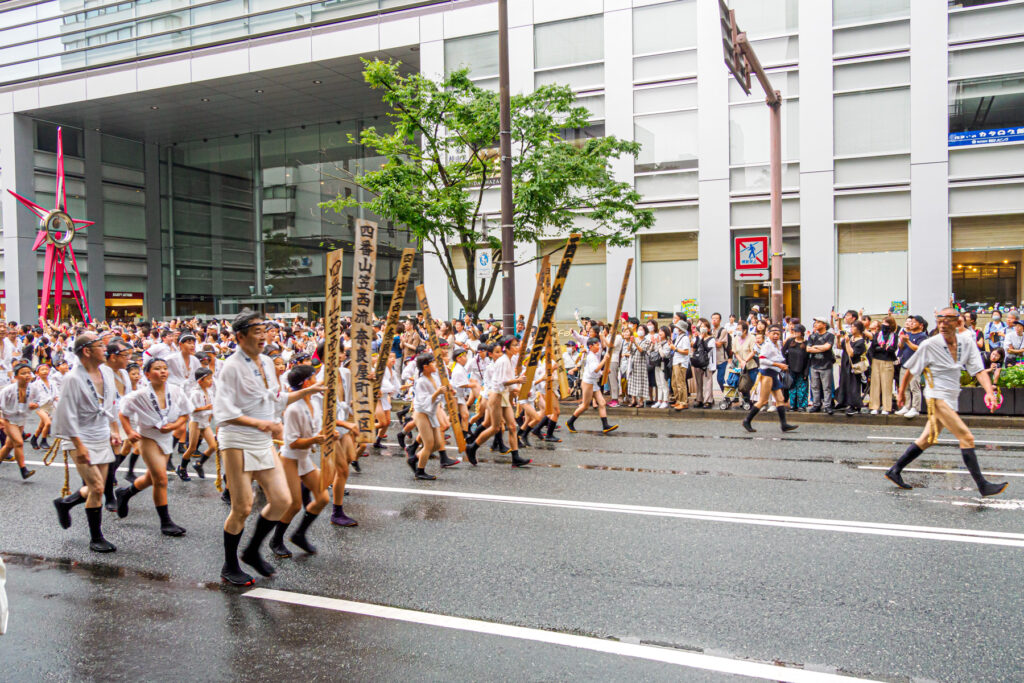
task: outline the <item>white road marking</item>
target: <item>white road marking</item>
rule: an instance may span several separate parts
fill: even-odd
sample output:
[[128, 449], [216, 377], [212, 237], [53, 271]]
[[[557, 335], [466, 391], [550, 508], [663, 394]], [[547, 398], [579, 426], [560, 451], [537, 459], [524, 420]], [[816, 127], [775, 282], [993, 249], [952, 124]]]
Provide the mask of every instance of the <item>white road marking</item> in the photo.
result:
[[257, 588], [244, 593], [245, 597], [254, 598], [404, 622], [544, 643], [677, 665], [691, 668], [777, 681], [800, 683], [867, 680], [808, 670], [734, 659], [655, 646], [625, 643], [619, 641], [503, 624], [426, 612], [262, 588]]
[[[968, 470], [952, 469], [939, 469], [917, 468], [905, 468], [902, 472], [936, 473], [969, 475]], [[984, 472], [985, 475], [999, 477], [1024, 477], [1024, 473], [1014, 472]], [[873, 470], [888, 470], [889, 468], [882, 466], [858, 466], [858, 469]]]
[[1024, 548], [1024, 534], [1019, 533], [892, 524], [855, 521], [724, 512], [554, 499], [536, 498], [465, 492], [348, 484], [347, 489], [453, 498], [469, 500], [584, 510], [721, 522], [862, 534], [1008, 546]]
[[[873, 440], [893, 442], [914, 442], [918, 437], [907, 437], [867, 436], [867, 440]], [[1024, 442], [989, 440], [975, 440], [975, 445], [991, 445], [1024, 446]], [[955, 439], [938, 439], [937, 443], [944, 445], [958, 445], [959, 442]]]

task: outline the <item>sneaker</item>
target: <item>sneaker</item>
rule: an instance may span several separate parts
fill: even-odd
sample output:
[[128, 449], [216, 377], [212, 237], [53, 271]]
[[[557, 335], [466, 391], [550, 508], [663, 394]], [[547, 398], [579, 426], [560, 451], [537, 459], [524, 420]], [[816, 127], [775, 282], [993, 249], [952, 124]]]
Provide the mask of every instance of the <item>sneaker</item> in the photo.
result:
[[619, 402], [615, 400], [613, 400], [608, 403], [608, 407], [617, 407], [619, 406]]
[[889, 411], [884, 411], [884, 410], [880, 412], [880, 415], [885, 416], [889, 415], [890, 414]]
[[871, 415], [878, 415], [879, 413], [880, 412], [876, 409], [872, 409], [870, 412]]
[[909, 405], [902, 408], [901, 408], [893, 413], [896, 415], [904, 416], [910, 409]]
[[912, 419], [920, 415], [920, 412], [912, 408], [906, 412], [903, 416], [908, 419]]

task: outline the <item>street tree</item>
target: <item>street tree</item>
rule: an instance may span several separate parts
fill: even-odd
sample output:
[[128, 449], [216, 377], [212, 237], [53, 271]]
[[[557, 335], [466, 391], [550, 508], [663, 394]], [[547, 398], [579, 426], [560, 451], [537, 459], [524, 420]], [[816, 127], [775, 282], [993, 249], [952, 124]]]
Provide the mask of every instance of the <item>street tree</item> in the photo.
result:
[[[496, 266], [487, 278], [476, 276], [476, 251], [490, 248], [494, 265], [502, 261], [500, 229], [488, 229], [484, 207], [485, 195], [500, 183], [498, 94], [472, 83], [465, 68], [436, 81], [419, 73], [403, 74], [397, 61], [365, 60], [364, 79], [371, 88], [381, 91], [390, 123], [388, 131], [369, 128], [350, 140], [366, 147], [385, 160], [379, 168], [356, 175], [350, 180], [367, 191], [368, 200], [341, 196], [323, 205], [340, 212], [359, 205], [378, 215], [407, 226], [425, 253], [437, 255], [451, 289], [467, 313], [476, 316], [490, 300], [501, 270]], [[611, 161], [637, 155], [641, 145], [609, 135], [585, 137], [590, 112], [577, 104], [570, 87], [550, 84], [511, 98], [513, 152], [514, 240], [518, 245], [580, 233], [585, 244], [629, 245], [637, 232], [653, 226], [653, 212], [637, 207], [640, 197], [631, 184], [614, 180]], [[464, 286], [457, 277], [453, 253], [460, 251], [466, 267]], [[516, 262], [517, 268], [541, 257], [532, 255]]]

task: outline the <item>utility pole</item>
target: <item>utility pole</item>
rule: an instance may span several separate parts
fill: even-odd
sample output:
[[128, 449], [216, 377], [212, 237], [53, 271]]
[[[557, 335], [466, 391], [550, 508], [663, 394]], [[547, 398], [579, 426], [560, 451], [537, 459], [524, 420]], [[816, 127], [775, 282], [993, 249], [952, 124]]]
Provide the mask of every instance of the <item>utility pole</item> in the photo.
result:
[[513, 334], [515, 329], [515, 300], [513, 218], [512, 166], [509, 55], [508, 0], [498, 0], [499, 24], [499, 61], [500, 173], [501, 221], [501, 248], [503, 321], [502, 326], [505, 334]]
[[771, 218], [770, 241], [771, 257], [770, 266], [771, 292], [770, 315], [773, 322], [781, 322], [784, 316], [783, 307], [783, 285], [782, 218], [781, 195], [781, 93], [773, 88], [746, 35], [737, 25], [735, 12], [729, 9], [724, 0], [719, 0], [725, 63], [744, 92], [749, 95], [751, 87], [751, 71], [756, 76], [765, 94], [770, 113], [770, 214]]

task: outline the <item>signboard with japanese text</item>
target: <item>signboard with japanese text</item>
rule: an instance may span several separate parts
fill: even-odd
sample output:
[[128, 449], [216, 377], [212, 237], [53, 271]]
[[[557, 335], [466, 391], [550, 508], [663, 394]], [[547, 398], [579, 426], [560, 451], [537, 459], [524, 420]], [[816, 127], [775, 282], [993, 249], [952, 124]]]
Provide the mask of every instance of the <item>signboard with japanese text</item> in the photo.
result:
[[381, 385], [389, 356], [392, 339], [398, 330], [398, 323], [403, 303], [405, 299], [409, 280], [413, 269], [415, 258], [415, 249], [407, 248], [402, 250], [394, 289], [386, 319], [375, 371], [373, 386], [374, 406], [379, 397]]
[[475, 256], [475, 274], [477, 278], [484, 279], [488, 279], [492, 277], [493, 272], [492, 251], [489, 249], [477, 249]]
[[[338, 376], [338, 363], [341, 340], [341, 311], [343, 272], [343, 250], [335, 250], [327, 254], [326, 261], [325, 294], [325, 339], [323, 365], [324, 369], [323, 418], [322, 428], [325, 433], [334, 432], [337, 400]], [[320, 491], [324, 490], [333, 483], [336, 464], [337, 442], [322, 445]]]
[[970, 146], [1013, 142], [1024, 141], [1024, 127], [1014, 127], [952, 133], [948, 133], [948, 147]]
[[368, 443], [374, 440], [375, 405], [371, 370], [373, 333], [372, 325], [378, 226], [375, 222], [359, 219], [355, 223], [355, 247], [353, 262], [352, 326], [351, 330], [352, 346], [351, 366], [353, 394], [351, 401], [354, 417], [359, 429], [356, 443]]
[[734, 238], [735, 250], [735, 259], [734, 266], [736, 270], [764, 270], [769, 268], [769, 238], [764, 236], [738, 237]]

